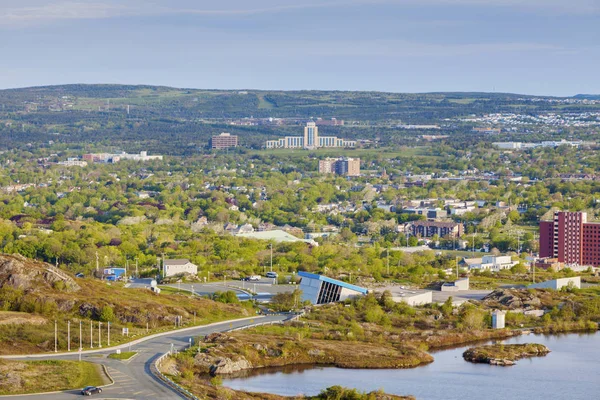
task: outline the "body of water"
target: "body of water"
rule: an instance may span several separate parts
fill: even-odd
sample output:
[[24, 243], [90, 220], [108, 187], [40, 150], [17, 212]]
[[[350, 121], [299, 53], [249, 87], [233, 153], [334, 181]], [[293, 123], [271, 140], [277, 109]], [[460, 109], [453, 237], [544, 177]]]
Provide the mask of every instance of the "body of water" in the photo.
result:
[[[288, 396], [301, 395], [315, 395], [325, 388], [336, 385], [367, 391], [382, 389], [388, 393], [400, 395], [413, 395], [420, 399], [468, 400], [547, 399], [600, 399], [600, 333], [590, 334], [540, 335], [526, 335], [505, 340], [504, 343], [538, 343], [546, 345], [552, 352], [546, 356], [519, 360], [515, 366], [505, 367], [468, 363], [462, 358], [462, 354], [468, 346], [447, 350], [432, 352], [435, 361], [428, 365], [412, 369], [386, 369], [378, 370], [342, 369], [334, 367], [289, 367], [281, 369], [258, 369], [243, 377], [224, 379], [224, 385], [237, 390], [271, 393]], [[352, 352], [352, 344], [348, 342], [348, 351]]]

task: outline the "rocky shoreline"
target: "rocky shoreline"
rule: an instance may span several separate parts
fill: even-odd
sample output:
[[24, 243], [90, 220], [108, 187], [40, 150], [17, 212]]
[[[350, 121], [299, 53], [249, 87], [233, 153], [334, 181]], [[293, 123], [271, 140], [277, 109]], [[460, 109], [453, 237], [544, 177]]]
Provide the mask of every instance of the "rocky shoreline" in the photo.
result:
[[482, 346], [470, 348], [463, 353], [463, 358], [467, 361], [474, 363], [483, 363], [500, 366], [511, 366], [516, 364], [516, 360], [524, 358], [542, 356], [546, 355], [551, 352], [546, 346], [539, 344], [512, 344], [508, 345], [500, 344]]

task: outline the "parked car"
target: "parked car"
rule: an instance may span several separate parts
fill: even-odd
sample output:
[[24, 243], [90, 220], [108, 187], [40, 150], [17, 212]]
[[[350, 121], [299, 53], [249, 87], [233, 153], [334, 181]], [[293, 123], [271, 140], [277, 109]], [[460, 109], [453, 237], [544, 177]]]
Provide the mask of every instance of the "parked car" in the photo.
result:
[[278, 274], [276, 272], [270, 271], [266, 273], [266, 277], [269, 278], [277, 278], [278, 276]]
[[93, 394], [100, 393], [102, 392], [102, 388], [97, 387], [93, 386], [88, 386], [84, 388], [83, 388], [81, 392], [82, 395], [90, 396]]
[[261, 276], [259, 275], [251, 275], [249, 278], [250, 281], [259, 281], [261, 278]]

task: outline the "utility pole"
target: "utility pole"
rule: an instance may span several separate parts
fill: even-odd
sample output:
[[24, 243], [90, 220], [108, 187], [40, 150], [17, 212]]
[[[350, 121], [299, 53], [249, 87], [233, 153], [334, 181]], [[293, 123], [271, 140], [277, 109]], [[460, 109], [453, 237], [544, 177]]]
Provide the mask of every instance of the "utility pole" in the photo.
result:
[[273, 246], [271, 242], [270, 244], [270, 269], [271, 273], [273, 270], [272, 265], [273, 267]]
[[55, 335], [54, 341], [55, 347], [55, 354], [57, 351], [57, 322], [55, 319], [55, 327], [54, 331]]
[[93, 348], [93, 321], [90, 321], [90, 348], [94, 349]]
[[96, 271], [97, 275], [99, 271], [99, 258], [98, 251], [96, 251]]
[[99, 339], [98, 343], [99, 343], [98, 347], [101, 348], [102, 348], [101, 339], [101, 326], [102, 322], [99, 322], [98, 327]]
[[108, 332], [107, 331], [108, 337], [107, 342], [107, 346], [110, 347], [110, 322], [107, 322]]
[[135, 263], [136, 268], [136, 272], [135, 274], [136, 278], [139, 278], [138, 269], [138, 257], [135, 258], [136, 264]]
[[82, 351], [82, 322], [80, 319], [79, 324], [79, 351]]
[[70, 333], [70, 319], [68, 322], [68, 343], [67, 341], [68, 347], [68, 352], [72, 351], [71, 350]]
[[386, 256], [387, 262], [387, 274], [389, 277], [389, 246], [386, 250], [387, 254]]
[[455, 257], [456, 271], [456, 278], [458, 281], [459, 277], [458, 260], [458, 256]]

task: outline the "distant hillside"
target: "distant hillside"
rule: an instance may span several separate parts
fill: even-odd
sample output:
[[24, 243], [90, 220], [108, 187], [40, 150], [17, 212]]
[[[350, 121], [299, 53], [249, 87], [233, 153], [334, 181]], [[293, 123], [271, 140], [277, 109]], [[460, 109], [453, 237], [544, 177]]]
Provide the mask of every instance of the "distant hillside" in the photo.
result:
[[[538, 96], [501, 93], [422, 93], [418, 94], [357, 91], [202, 90], [143, 85], [89, 85], [77, 84], [4, 90], [0, 90], [0, 147], [26, 146], [48, 142], [74, 144], [110, 143], [115, 149], [129, 151], [148, 150], [155, 153], [184, 155], [197, 153], [199, 148], [206, 148], [211, 136], [224, 131], [241, 136], [240, 143], [245, 147], [260, 148], [266, 139], [299, 133], [302, 125], [308, 120], [316, 118], [346, 120], [345, 127], [323, 126], [321, 131], [326, 135], [338, 135], [349, 139], [362, 138], [367, 139], [396, 137], [394, 144], [404, 144], [398, 136], [414, 136], [415, 132], [397, 132], [397, 124], [447, 124], [449, 119], [470, 115], [481, 115], [489, 113], [507, 113], [534, 114], [550, 112], [576, 112], [600, 110], [600, 105], [544, 101]], [[279, 118], [285, 119], [285, 123], [278, 123]], [[463, 132], [471, 131], [467, 125]], [[460, 131], [461, 126], [451, 128]]]
[[572, 97], [579, 99], [596, 100], [600, 100], [600, 94], [578, 94]]

